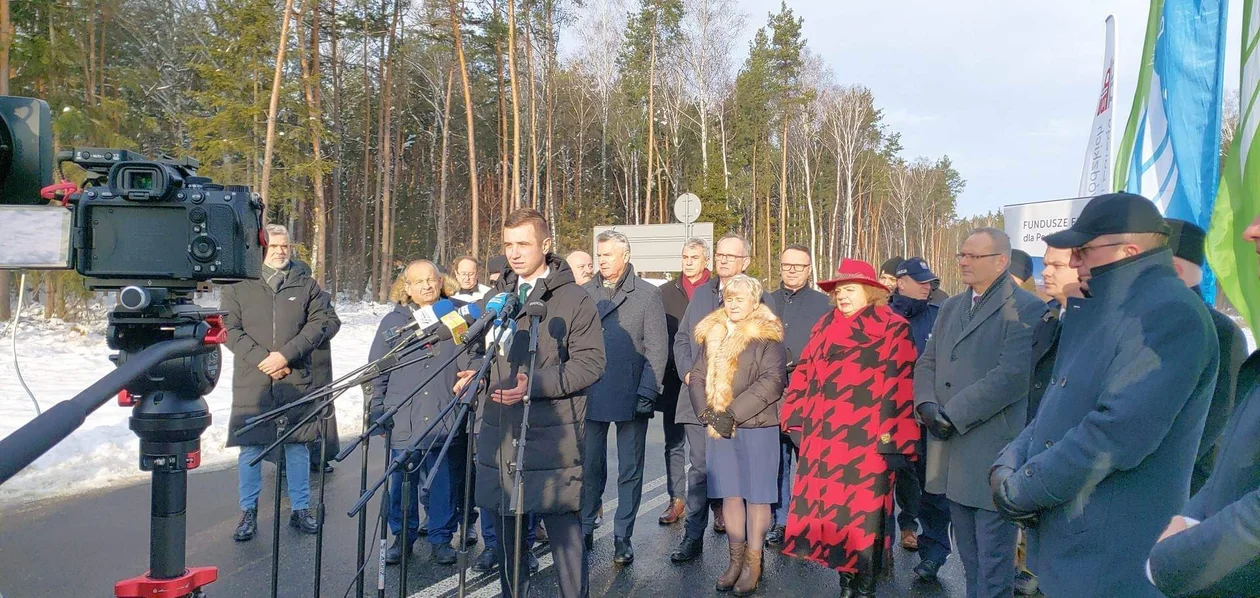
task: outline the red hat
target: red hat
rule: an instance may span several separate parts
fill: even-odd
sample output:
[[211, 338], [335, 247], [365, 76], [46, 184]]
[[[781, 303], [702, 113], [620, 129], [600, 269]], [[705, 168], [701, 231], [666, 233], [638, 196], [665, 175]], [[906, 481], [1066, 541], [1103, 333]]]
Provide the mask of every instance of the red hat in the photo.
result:
[[855, 259], [843, 258], [838, 269], [836, 277], [832, 279], [818, 282], [817, 286], [825, 292], [830, 293], [837, 285], [854, 283], [867, 285], [881, 289], [887, 288], [877, 280], [874, 267], [865, 261]]

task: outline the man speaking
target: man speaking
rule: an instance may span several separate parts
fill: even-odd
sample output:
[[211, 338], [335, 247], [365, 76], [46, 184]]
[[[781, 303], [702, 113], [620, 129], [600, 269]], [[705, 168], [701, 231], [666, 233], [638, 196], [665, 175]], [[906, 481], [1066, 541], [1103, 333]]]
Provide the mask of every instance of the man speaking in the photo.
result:
[[[488, 386], [479, 404], [480, 423], [476, 441], [476, 504], [496, 522], [504, 557], [500, 571], [501, 592], [510, 598], [529, 595], [529, 569], [520, 571], [521, 586], [512, 592], [515, 540], [513, 492], [516, 467], [523, 467], [522, 514], [541, 516], [549, 533], [562, 597], [585, 598], [588, 594], [588, 571], [579, 512], [583, 481], [583, 437], [587, 406], [586, 389], [599, 379], [605, 367], [604, 342], [596, 308], [588, 293], [574, 282], [573, 274], [564, 260], [552, 254], [549, 224], [536, 209], [520, 209], [510, 214], [503, 225], [503, 247], [510, 269], [495, 282], [486, 297], [505, 292], [516, 294], [522, 307], [515, 330], [504, 335], [504, 344], [493, 354]], [[532, 389], [528, 389], [530, 318], [524, 314], [524, 306], [538, 300], [547, 307], [539, 326]], [[526, 394], [531, 400], [523, 465], [515, 463]], [[462, 371], [455, 388], [459, 391], [469, 382], [474, 372]]]

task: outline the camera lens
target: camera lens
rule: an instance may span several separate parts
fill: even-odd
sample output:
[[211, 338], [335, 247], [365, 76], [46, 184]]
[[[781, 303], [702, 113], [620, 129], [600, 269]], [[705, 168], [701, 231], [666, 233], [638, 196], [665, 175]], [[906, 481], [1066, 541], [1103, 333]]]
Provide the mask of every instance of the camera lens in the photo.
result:
[[212, 261], [217, 253], [217, 244], [215, 240], [208, 236], [203, 235], [195, 238], [190, 245], [190, 251], [192, 255], [196, 260], [204, 262]]

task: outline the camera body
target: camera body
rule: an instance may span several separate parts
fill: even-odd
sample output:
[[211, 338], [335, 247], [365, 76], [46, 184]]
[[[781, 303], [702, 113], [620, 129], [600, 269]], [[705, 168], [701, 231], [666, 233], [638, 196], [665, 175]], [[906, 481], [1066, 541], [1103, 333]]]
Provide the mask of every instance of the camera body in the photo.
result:
[[86, 278], [90, 288], [119, 288], [131, 286], [190, 288], [202, 281], [230, 281], [259, 278], [266, 243], [262, 225], [263, 203], [247, 186], [215, 184], [210, 178], [194, 176], [197, 163], [192, 159], [148, 161], [124, 150], [76, 148], [63, 157], [105, 178], [104, 184], [84, 188], [78, 195], [73, 222], [72, 241], [75, 269]]

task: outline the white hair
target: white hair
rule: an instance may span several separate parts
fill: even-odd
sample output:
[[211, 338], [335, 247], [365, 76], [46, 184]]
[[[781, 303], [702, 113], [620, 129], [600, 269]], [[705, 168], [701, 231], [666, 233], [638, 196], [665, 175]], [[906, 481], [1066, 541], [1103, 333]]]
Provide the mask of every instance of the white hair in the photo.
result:
[[693, 248], [701, 250], [706, 257], [710, 254], [710, 248], [707, 240], [701, 237], [692, 237], [684, 243], [684, 249], [689, 248]]
[[282, 235], [288, 237], [290, 236], [288, 230], [285, 226], [278, 224], [268, 224], [263, 228], [268, 235]]
[[607, 230], [600, 233], [596, 239], [597, 244], [608, 242], [612, 242], [622, 247], [628, 255], [631, 251], [628, 237], [622, 233], [615, 230]]
[[758, 279], [744, 274], [739, 274], [724, 282], [722, 286], [723, 299], [742, 293], [754, 300], [760, 300], [763, 290], [763, 285]]

